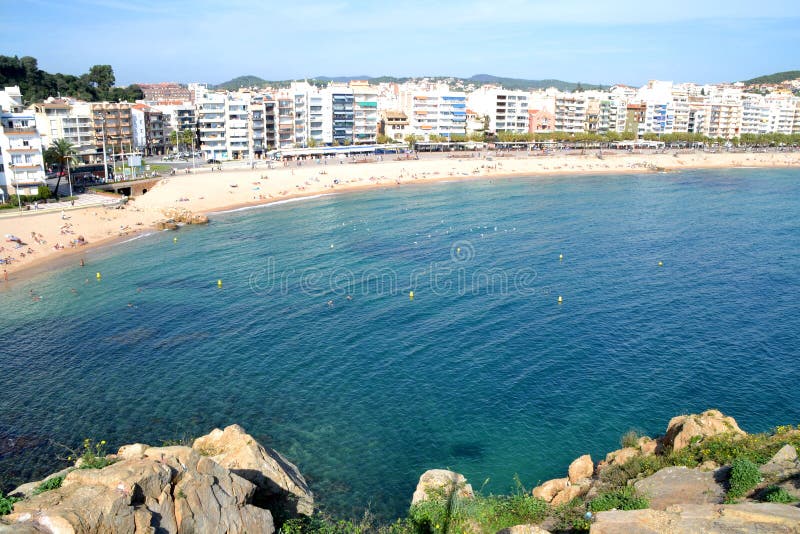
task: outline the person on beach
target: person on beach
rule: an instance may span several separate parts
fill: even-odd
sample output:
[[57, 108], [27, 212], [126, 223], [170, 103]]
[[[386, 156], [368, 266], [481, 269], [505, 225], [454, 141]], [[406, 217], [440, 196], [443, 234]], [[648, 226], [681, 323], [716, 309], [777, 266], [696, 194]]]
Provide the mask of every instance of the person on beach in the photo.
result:
[[83, 258], [81, 258], [80, 261], [80, 266], [83, 267], [85, 266], [85, 262]]
[[4, 268], [3, 273], [4, 282], [8, 282], [8, 273], [6, 269], [5, 270]]

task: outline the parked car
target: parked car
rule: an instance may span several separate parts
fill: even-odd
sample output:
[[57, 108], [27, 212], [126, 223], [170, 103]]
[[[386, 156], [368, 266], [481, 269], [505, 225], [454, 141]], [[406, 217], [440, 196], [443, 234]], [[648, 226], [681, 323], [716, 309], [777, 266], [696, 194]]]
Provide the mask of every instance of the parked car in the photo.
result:
[[221, 162], [219, 160], [215, 159], [208, 159], [207, 162], [209, 164], [220, 164]]

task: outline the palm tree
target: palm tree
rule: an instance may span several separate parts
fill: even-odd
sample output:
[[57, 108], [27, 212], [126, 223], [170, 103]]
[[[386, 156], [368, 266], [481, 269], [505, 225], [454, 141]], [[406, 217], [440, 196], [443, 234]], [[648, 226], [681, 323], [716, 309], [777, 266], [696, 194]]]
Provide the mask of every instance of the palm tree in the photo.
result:
[[55, 189], [56, 200], [59, 198], [59, 187], [61, 179], [66, 168], [69, 183], [71, 188], [70, 164], [75, 162], [75, 156], [76, 152], [73, 144], [63, 138], [52, 141], [54, 142], [47, 149], [44, 155], [45, 161], [49, 164], [58, 164], [60, 168]]

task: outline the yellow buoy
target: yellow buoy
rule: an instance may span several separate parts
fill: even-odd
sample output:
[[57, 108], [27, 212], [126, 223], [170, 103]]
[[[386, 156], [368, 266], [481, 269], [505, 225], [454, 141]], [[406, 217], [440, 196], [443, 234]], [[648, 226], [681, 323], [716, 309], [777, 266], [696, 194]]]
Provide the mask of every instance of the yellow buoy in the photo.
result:
[[410, 291], [409, 294], [409, 299], [412, 300], [414, 299], [414, 291]]
[[174, 237], [173, 240], [174, 243], [177, 243], [178, 239], [177, 237]]
[[334, 248], [334, 244], [331, 244], [330, 247], [332, 250]]
[[563, 259], [563, 254], [559, 254], [559, 261], [562, 261]]
[[662, 267], [663, 266], [663, 262], [661, 261], [659, 261], [658, 264], [659, 267]]
[[223, 284], [221, 279], [218, 279], [217, 281], [217, 285], [220, 289], [221, 288]]
[[96, 273], [96, 278], [99, 279], [101, 279], [101, 273], [99, 272]]
[[458, 253], [456, 254], [460, 254], [461, 250], [461, 249], [462, 248], [458, 247], [456, 252]]
[[558, 296], [558, 299], [557, 301], [560, 305], [563, 301], [563, 300], [562, 296]]

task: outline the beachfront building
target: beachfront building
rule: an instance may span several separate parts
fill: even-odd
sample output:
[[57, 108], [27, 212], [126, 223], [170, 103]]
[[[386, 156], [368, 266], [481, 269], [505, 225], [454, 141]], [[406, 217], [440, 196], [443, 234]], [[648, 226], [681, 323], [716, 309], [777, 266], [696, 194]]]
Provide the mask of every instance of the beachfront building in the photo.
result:
[[97, 152], [91, 108], [89, 103], [51, 97], [40, 103], [34, 103], [28, 109], [34, 114], [42, 145], [45, 149], [53, 144], [57, 139], [64, 139], [72, 145], [78, 160], [85, 163], [93, 162], [97, 156]]
[[229, 93], [225, 99], [225, 129], [224, 133], [227, 157], [224, 159], [239, 160], [244, 160], [251, 158], [249, 134], [250, 132], [249, 115], [249, 95], [245, 93]]
[[92, 115], [95, 138], [95, 145], [98, 156], [98, 161], [102, 161], [104, 146], [107, 157], [111, 158], [115, 154], [131, 153], [133, 149], [132, 105], [128, 103], [116, 103], [102, 102], [100, 103], [91, 103], [90, 106]]
[[509, 132], [526, 133], [529, 128], [529, 118], [528, 114], [529, 104], [529, 93], [524, 91], [513, 91], [494, 86], [484, 86], [469, 94], [467, 101], [469, 107], [477, 113], [489, 117], [489, 132]]
[[555, 125], [555, 114], [546, 109], [528, 109], [528, 133], [548, 133], [554, 131]]
[[144, 104], [139, 103], [133, 106], [131, 112], [131, 120], [133, 132], [133, 145], [136, 151], [148, 156], [155, 155], [163, 155], [166, 151], [168, 143], [168, 119], [166, 115], [160, 111]]
[[554, 130], [564, 132], [583, 133], [585, 128], [587, 107], [586, 96], [584, 93], [560, 93], [555, 97]]
[[341, 86], [331, 86], [330, 93], [332, 109], [332, 141], [334, 145], [348, 145], [352, 143], [353, 138], [355, 118], [354, 107], [354, 96], [349, 87]]
[[197, 128], [202, 158], [208, 160], [212, 159], [220, 161], [228, 158], [227, 146], [225, 138], [225, 102], [226, 98], [224, 94], [198, 90], [196, 94], [197, 120]]
[[379, 134], [387, 137], [392, 140], [402, 142], [409, 133], [409, 121], [407, 116], [404, 112], [395, 110], [385, 110], [380, 113], [381, 118], [379, 122]]
[[411, 133], [427, 141], [433, 136], [441, 137], [446, 139], [456, 135], [466, 135], [466, 94], [462, 92], [450, 91], [446, 85], [440, 85], [428, 90], [413, 87], [401, 92], [401, 99], [404, 111], [409, 118]]
[[350, 87], [353, 92], [353, 107], [354, 111], [353, 132], [353, 142], [356, 144], [375, 144], [378, 131], [378, 110], [377, 105], [378, 95], [376, 89], [369, 85], [368, 81], [350, 81]]
[[42, 144], [37, 128], [34, 114], [24, 109], [21, 93], [17, 85], [0, 92], [0, 201], [5, 201], [12, 195], [36, 195], [40, 186], [46, 186]]

